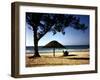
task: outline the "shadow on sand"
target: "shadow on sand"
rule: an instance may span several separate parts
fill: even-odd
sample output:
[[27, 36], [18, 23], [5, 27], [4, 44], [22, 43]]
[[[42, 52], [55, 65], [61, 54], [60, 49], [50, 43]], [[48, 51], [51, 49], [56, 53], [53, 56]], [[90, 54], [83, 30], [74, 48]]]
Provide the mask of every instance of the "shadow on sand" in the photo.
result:
[[71, 55], [67, 55], [70, 56], [78, 56], [73, 54]]
[[89, 58], [66, 58], [68, 59], [79, 60], [89, 60]]

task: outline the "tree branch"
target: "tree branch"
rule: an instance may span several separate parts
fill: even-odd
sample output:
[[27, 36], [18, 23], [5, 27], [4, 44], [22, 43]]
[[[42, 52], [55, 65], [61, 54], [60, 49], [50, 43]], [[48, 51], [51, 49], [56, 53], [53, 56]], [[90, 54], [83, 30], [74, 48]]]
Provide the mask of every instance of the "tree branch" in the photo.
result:
[[49, 27], [48, 30], [44, 31], [44, 34], [41, 34], [38, 39], [38, 42], [49, 30], [53, 27]]

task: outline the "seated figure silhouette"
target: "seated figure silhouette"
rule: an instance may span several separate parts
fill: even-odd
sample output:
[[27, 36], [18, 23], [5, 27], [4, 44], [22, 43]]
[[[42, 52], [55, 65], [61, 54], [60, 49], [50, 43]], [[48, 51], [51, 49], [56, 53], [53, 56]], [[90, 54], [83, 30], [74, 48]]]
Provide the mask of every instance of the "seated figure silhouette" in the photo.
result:
[[63, 49], [63, 56], [68, 56], [69, 52], [68, 51], [64, 51]]

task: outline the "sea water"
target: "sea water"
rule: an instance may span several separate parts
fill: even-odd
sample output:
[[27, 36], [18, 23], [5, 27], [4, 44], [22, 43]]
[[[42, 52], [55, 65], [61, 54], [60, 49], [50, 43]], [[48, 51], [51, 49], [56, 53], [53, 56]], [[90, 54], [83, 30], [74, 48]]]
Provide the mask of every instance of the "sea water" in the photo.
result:
[[[65, 51], [72, 52], [83, 51], [81, 52], [85, 51], [89, 51], [89, 45], [68, 45], [66, 46], [64, 47], [66, 48], [55, 48], [55, 52], [61, 52]], [[52, 53], [53, 52], [53, 48], [43, 48], [43, 46], [39, 46], [38, 49], [39, 53]], [[31, 53], [34, 52], [34, 46], [26, 46], [26, 51], [27, 53]]]

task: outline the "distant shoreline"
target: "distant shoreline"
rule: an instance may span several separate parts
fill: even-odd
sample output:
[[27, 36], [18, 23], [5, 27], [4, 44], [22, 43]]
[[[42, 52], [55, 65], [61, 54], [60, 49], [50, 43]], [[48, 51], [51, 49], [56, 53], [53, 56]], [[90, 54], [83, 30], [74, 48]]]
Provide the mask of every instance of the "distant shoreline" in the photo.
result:
[[[69, 47], [72, 46], [76, 46], [74, 47], [79, 46], [87, 46], [89, 49], [89, 45], [62, 45], [65, 46]], [[28, 47], [35, 47], [33, 46], [25, 46]], [[37, 46], [40, 47], [44, 47], [42, 46]]]

